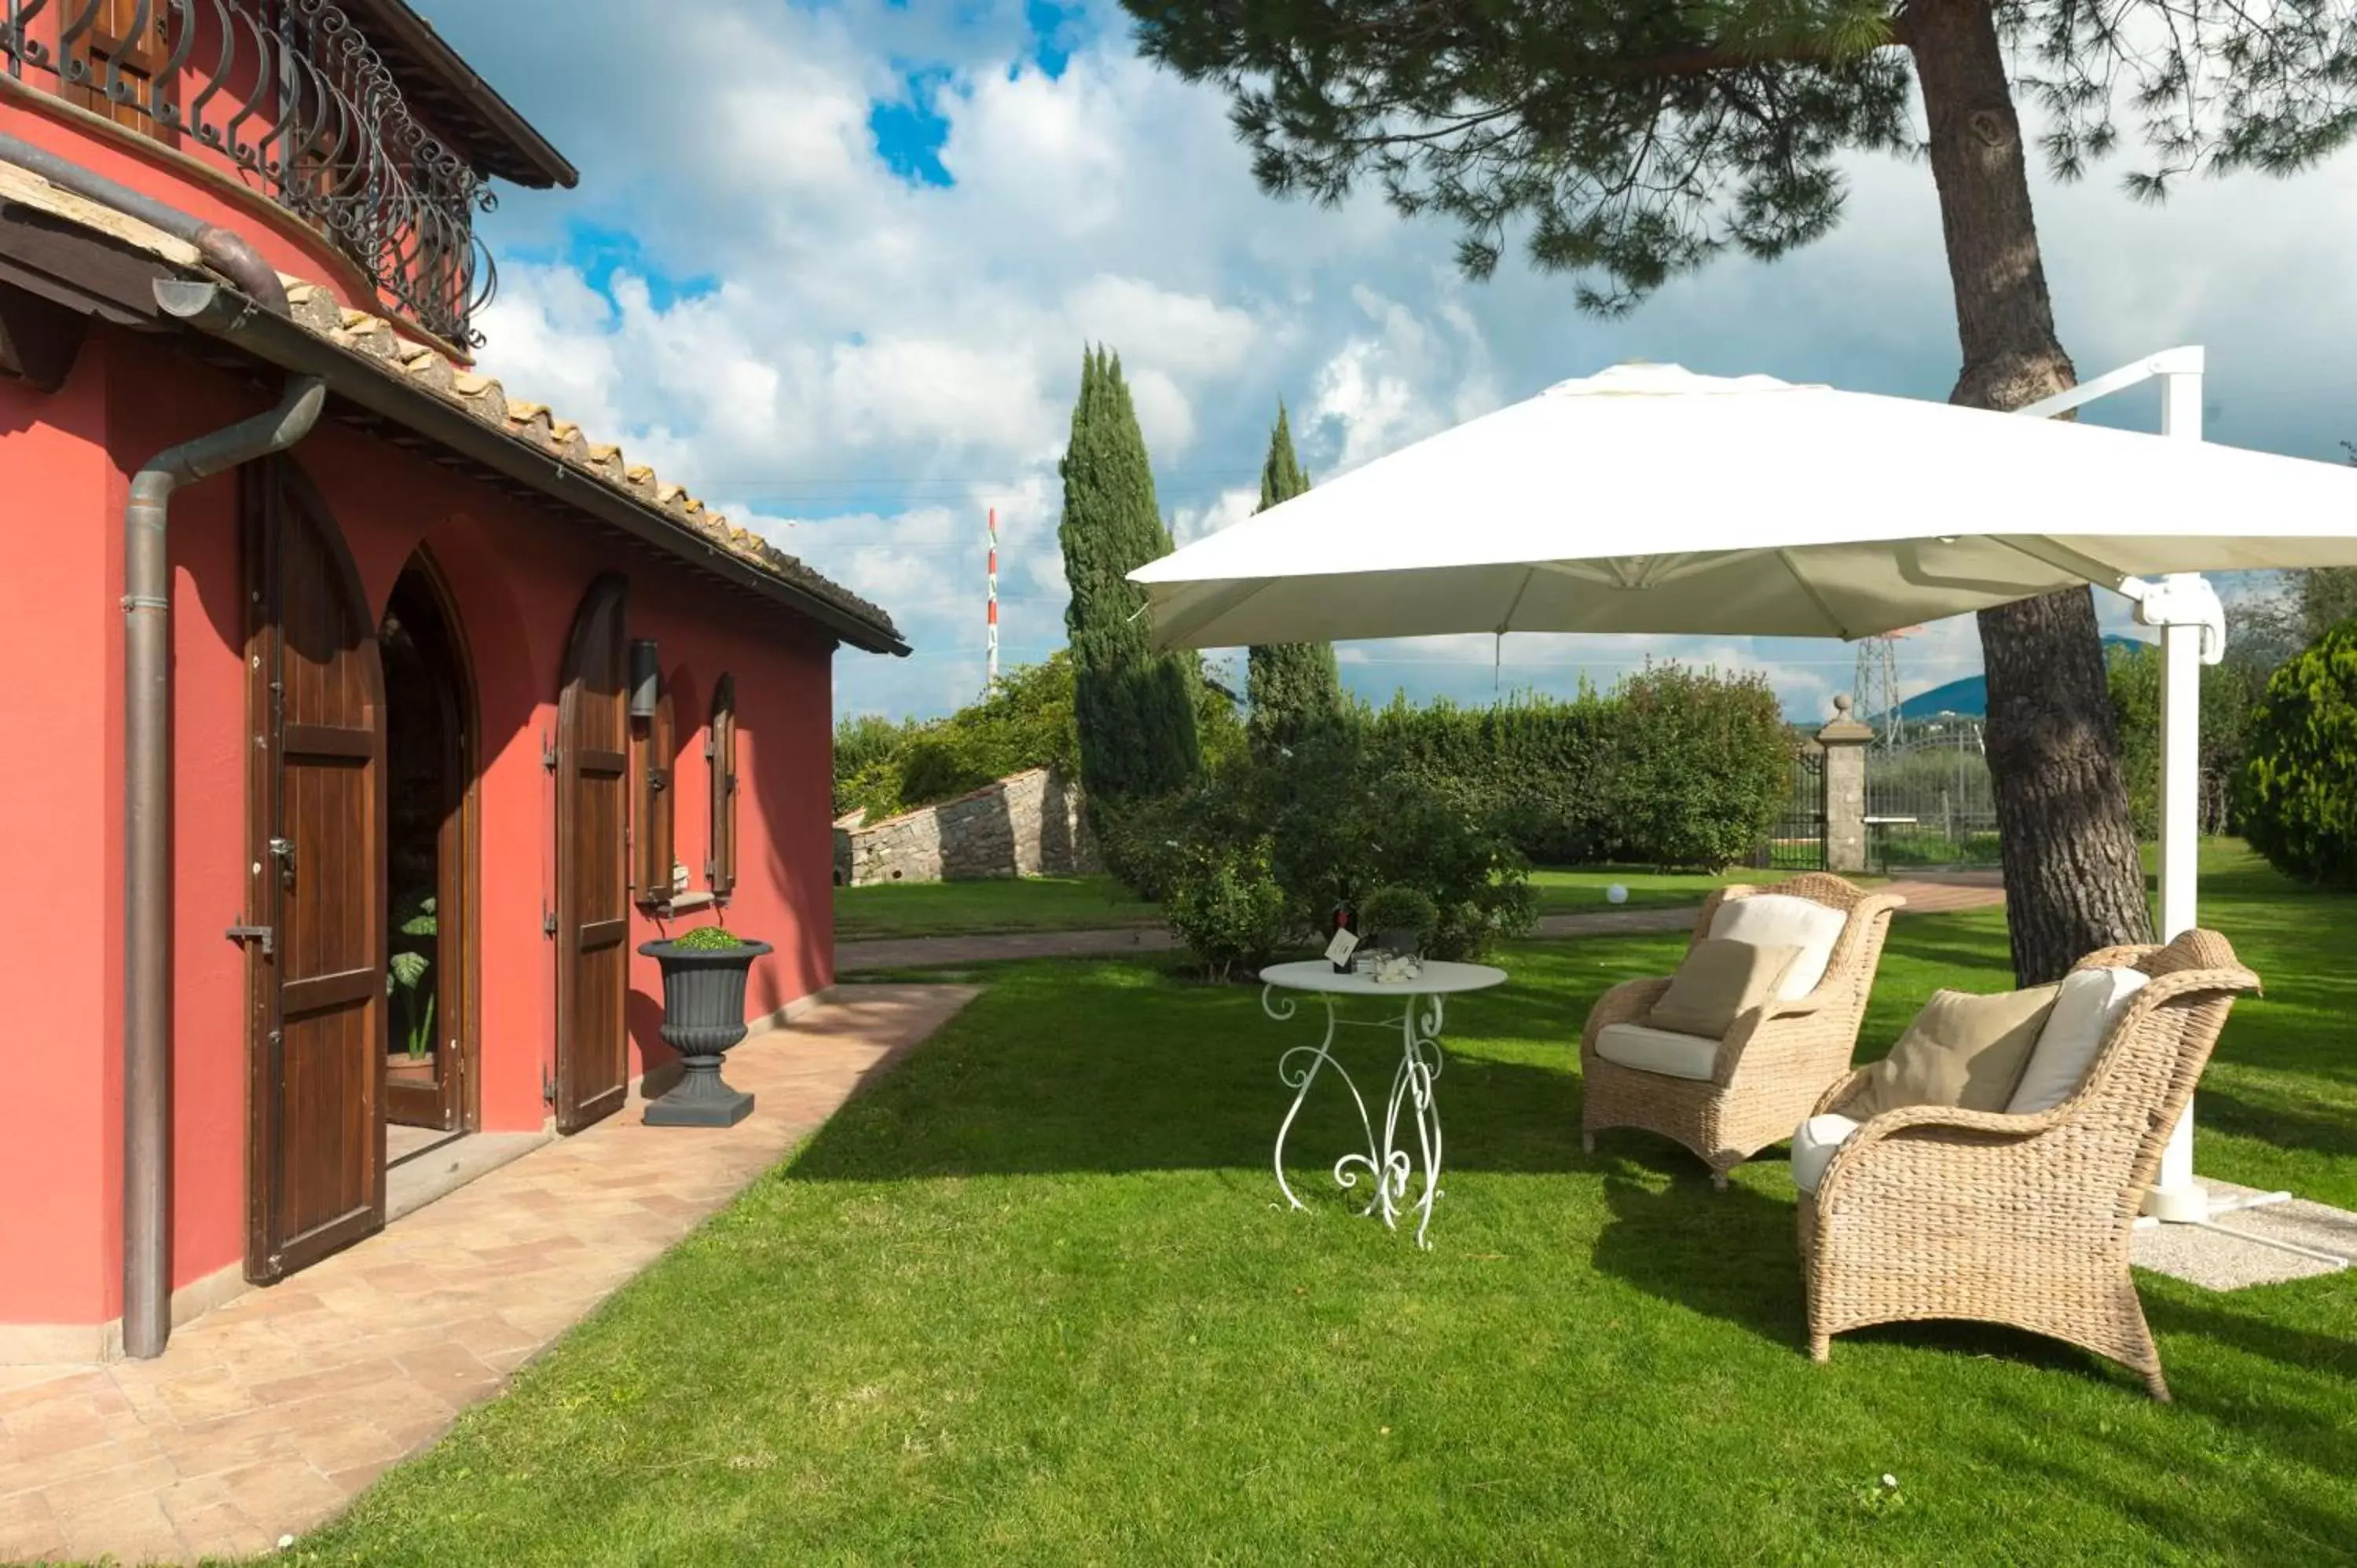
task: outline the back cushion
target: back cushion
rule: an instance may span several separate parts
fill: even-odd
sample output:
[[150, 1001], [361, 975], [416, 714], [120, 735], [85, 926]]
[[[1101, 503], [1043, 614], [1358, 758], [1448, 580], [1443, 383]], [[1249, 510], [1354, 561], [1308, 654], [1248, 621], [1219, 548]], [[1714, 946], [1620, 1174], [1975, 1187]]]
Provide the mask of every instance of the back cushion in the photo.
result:
[[2119, 967], [2074, 972], [2064, 978], [2007, 1111], [2018, 1114], [2036, 1113], [2062, 1103], [2078, 1090], [2120, 1016], [2150, 978], [2137, 969]]
[[1790, 947], [1800, 950], [1773, 993], [1779, 1000], [1796, 1000], [1811, 993], [1822, 979], [1835, 946], [1846, 923], [1846, 913], [1800, 897], [1785, 895], [1761, 894], [1723, 902], [1712, 921], [1708, 935], [1763, 948]]
[[1885, 1059], [1869, 1069], [1865, 1085], [1845, 1106], [1846, 1113], [1862, 1122], [1885, 1111], [1913, 1105], [1943, 1105], [1994, 1112], [2007, 1108], [2059, 994], [2059, 985], [2050, 985], [1992, 995], [1974, 995], [1949, 990], [1936, 991]]
[[1668, 989], [1644, 1021], [1649, 1028], [1712, 1038], [1724, 1037], [1737, 1017], [1762, 1004], [1799, 951], [1793, 946], [1765, 948], [1728, 940], [1706, 939], [1693, 943]]

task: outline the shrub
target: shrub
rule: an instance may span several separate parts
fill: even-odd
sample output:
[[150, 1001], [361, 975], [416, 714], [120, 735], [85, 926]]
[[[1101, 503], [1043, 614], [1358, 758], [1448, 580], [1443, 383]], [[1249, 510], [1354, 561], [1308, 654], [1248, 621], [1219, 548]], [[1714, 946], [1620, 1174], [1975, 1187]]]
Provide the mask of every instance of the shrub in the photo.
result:
[[961, 736], [933, 732], [918, 737], [908, 744], [897, 757], [898, 795], [903, 811], [953, 799], [986, 784], [998, 776], [976, 765], [959, 743]]
[[1120, 875], [1134, 876], [1158, 854], [1177, 861], [1172, 887], [1231, 846], [1251, 845], [1282, 895], [1282, 927], [1286, 940], [1307, 940], [1323, 930], [1328, 914], [1337, 902], [1361, 903], [1376, 889], [1394, 886], [1418, 891], [1436, 907], [1427, 951], [1438, 958], [1475, 957], [1501, 937], [1527, 929], [1533, 909], [1525, 861], [1493, 826], [1420, 780], [1387, 772], [1351, 732], [1306, 737], [1290, 756], [1234, 758], [1199, 788], [1118, 815], [1127, 842]]
[[2249, 725], [2247, 760], [2242, 772], [2241, 813], [2247, 839], [2276, 868], [2309, 883], [2343, 889], [2357, 888], [2357, 619], [2344, 621], [2276, 671]]
[[[2199, 719], [2200, 761], [2199, 816], [2202, 832], [2216, 834], [2237, 830], [2236, 786], [2247, 755], [2251, 717], [2265, 696], [2277, 650], [2262, 639], [2242, 637], [2243, 627], [2230, 624], [2226, 658], [2220, 665], [2201, 667]], [[2113, 646], [2107, 655], [2107, 685], [2117, 728], [2132, 818], [2139, 837], [2158, 837], [2162, 650], [2157, 643], [2130, 649]]]
[[742, 938], [717, 926], [708, 926], [689, 930], [675, 940], [673, 946], [684, 950], [727, 950], [747, 945]]
[[1254, 971], [1267, 963], [1293, 934], [1287, 919], [1286, 897], [1272, 875], [1269, 841], [1265, 836], [1237, 843], [1200, 843], [1187, 853], [1166, 894], [1163, 908], [1171, 929], [1215, 979], [1229, 979], [1236, 970]]
[[1148, 902], [1162, 902], [1186, 861], [1189, 847], [1205, 837], [1192, 823], [1210, 791], [1206, 784], [1144, 800], [1088, 802], [1100, 858], [1107, 872], [1139, 898]]
[[1395, 885], [1377, 889], [1367, 897], [1358, 910], [1361, 931], [1379, 940], [1392, 932], [1411, 933], [1419, 944], [1429, 940], [1438, 926], [1439, 911], [1433, 898], [1420, 889]]
[[838, 776], [834, 790], [835, 815], [839, 817], [865, 809], [867, 822], [878, 822], [900, 813], [900, 771], [897, 757], [888, 755], [871, 761], [848, 777]]
[[1614, 753], [1601, 791], [1608, 813], [1598, 831], [1609, 859], [1717, 870], [1749, 855], [1770, 827], [1788, 793], [1791, 746], [1779, 703], [1763, 678], [1753, 674], [1727, 677], [1665, 664], [1631, 675], [1618, 690]]

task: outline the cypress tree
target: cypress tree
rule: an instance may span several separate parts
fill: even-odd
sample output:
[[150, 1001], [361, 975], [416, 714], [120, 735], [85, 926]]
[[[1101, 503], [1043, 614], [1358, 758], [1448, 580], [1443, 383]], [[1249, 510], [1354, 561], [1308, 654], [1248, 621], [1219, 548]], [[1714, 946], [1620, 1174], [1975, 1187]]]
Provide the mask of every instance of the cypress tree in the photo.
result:
[[1159, 514], [1148, 457], [1118, 358], [1099, 346], [1086, 352], [1067, 451], [1060, 466], [1065, 495], [1059, 535], [1071, 596], [1065, 616], [1074, 672], [1081, 776], [1084, 793], [1096, 803], [1162, 794], [1189, 781], [1197, 772], [1200, 757], [1190, 659], [1151, 653], [1144, 588], [1126, 580], [1126, 574], [1170, 551], [1172, 539]]
[[[1309, 732], [1339, 723], [1347, 710], [1333, 648], [1326, 642], [1254, 646], [1248, 650], [1248, 734], [1254, 754], [1264, 756], [1291, 746]], [[1308, 491], [1311, 481], [1297, 461], [1285, 407], [1281, 404], [1263, 473], [1258, 511]]]

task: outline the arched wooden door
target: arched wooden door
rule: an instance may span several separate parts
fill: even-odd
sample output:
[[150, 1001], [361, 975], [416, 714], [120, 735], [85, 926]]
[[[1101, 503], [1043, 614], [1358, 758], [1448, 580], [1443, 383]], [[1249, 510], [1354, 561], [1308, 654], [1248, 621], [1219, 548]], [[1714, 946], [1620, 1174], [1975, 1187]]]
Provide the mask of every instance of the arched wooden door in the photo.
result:
[[576, 614], [563, 672], [556, 750], [557, 1014], [556, 1122], [560, 1132], [577, 1131], [619, 1110], [626, 1100], [629, 1078], [625, 1014], [629, 961], [628, 801], [630, 779], [624, 582], [609, 574], [592, 585]]
[[252, 768], [249, 779], [249, 886], [243, 927], [251, 982], [247, 1277], [272, 1281], [381, 1228], [384, 1219], [382, 1096], [387, 1005], [384, 872], [384, 701], [375, 623], [342, 540], [323, 504], [289, 462], [274, 459], [243, 472]]

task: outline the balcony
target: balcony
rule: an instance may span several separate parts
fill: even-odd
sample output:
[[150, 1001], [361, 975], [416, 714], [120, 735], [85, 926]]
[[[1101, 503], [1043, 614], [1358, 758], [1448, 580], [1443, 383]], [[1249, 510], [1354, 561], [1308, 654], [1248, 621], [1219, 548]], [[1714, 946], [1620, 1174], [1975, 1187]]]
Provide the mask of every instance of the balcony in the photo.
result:
[[363, 274], [387, 305], [427, 332], [466, 349], [480, 344], [471, 321], [495, 288], [495, 269], [473, 231], [474, 213], [492, 209], [496, 199], [477, 165], [417, 119], [383, 57], [342, 7], [327, 0], [0, 0], [0, 52], [10, 78], [45, 89], [135, 134], [221, 169], [299, 218]]

